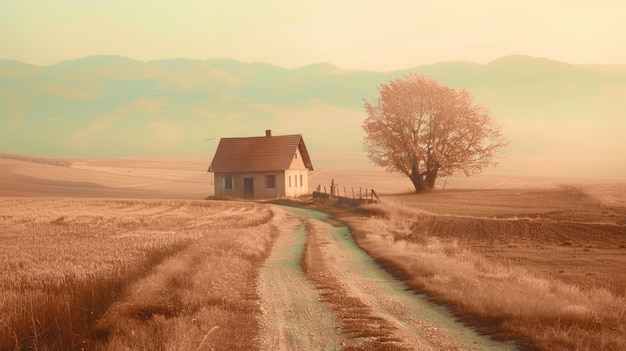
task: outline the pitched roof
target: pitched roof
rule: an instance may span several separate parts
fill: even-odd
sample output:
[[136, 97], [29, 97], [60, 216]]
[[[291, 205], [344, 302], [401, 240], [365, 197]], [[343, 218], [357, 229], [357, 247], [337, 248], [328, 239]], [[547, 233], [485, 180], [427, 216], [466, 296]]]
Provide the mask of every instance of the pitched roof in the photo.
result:
[[254, 137], [222, 138], [217, 148], [216, 153], [209, 168], [209, 172], [252, 172], [275, 171], [287, 170], [290, 166], [296, 150], [299, 150], [304, 164], [309, 170], [314, 170], [301, 134], [295, 135], [269, 136]]

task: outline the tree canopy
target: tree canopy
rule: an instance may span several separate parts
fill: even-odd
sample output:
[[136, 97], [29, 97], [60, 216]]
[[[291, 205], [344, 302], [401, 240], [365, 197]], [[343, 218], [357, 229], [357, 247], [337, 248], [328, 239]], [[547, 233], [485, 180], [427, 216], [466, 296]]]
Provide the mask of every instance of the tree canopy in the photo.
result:
[[364, 106], [368, 116], [363, 125], [365, 132], [364, 147], [371, 161], [391, 172], [399, 172], [410, 178], [417, 193], [432, 190], [438, 176], [448, 176], [461, 172], [467, 175], [477, 174], [487, 167], [495, 164], [494, 159], [497, 151], [506, 144], [499, 126], [495, 124], [487, 107], [473, 102], [473, 96], [463, 89], [457, 90], [440, 84], [431, 77], [410, 73], [405, 76], [380, 85], [378, 98], [372, 102], [365, 101]]

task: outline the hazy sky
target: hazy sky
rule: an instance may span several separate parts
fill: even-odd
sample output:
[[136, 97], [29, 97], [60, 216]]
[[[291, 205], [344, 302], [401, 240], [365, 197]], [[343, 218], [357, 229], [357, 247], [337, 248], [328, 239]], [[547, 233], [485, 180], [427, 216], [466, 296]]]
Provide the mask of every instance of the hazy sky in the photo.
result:
[[509, 54], [522, 54], [549, 58], [572, 63], [626, 64], [626, 0], [429, 0], [231, 0], [0, 0], [0, 58], [18, 60], [33, 64], [44, 65], [96, 54], [115, 54], [142, 60], [182, 57], [200, 59], [229, 57], [247, 62], [262, 61], [292, 68], [318, 62], [331, 62], [343, 68], [360, 68], [378, 70], [390, 70], [449, 60], [466, 60], [483, 63]]

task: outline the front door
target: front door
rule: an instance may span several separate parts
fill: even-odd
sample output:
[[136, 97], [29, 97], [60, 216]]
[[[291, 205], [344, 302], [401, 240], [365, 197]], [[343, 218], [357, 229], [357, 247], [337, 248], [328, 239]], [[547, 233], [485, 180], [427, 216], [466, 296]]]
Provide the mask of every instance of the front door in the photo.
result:
[[253, 199], [254, 197], [254, 178], [243, 178], [243, 196], [244, 198]]

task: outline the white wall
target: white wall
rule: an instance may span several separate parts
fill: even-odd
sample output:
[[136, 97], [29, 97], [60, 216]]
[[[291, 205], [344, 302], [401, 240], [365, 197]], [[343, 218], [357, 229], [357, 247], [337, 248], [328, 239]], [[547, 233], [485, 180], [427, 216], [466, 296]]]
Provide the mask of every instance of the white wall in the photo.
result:
[[286, 185], [285, 192], [287, 197], [296, 197], [308, 194], [308, 170], [290, 170], [285, 172], [285, 179]]

